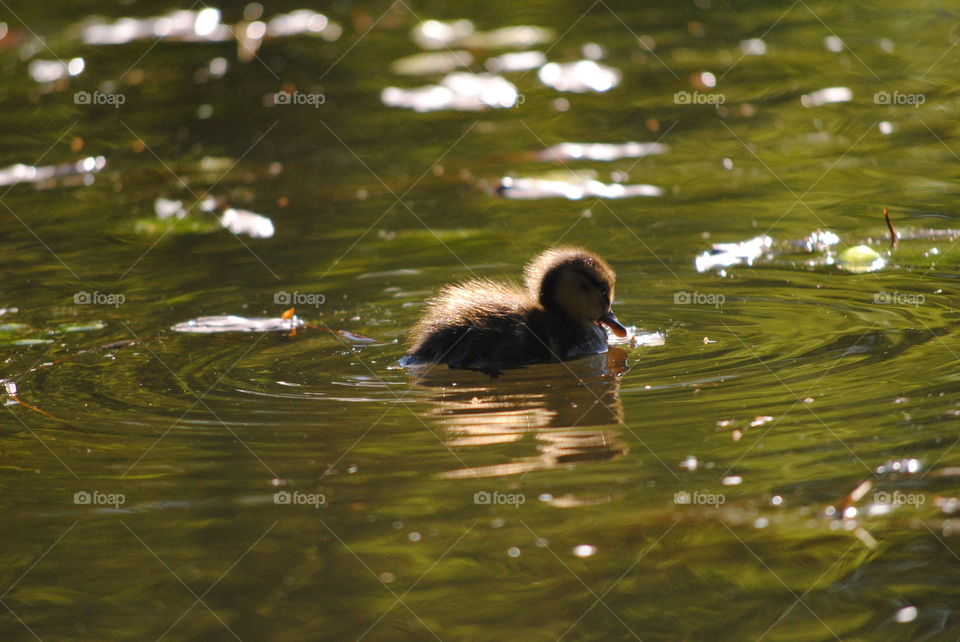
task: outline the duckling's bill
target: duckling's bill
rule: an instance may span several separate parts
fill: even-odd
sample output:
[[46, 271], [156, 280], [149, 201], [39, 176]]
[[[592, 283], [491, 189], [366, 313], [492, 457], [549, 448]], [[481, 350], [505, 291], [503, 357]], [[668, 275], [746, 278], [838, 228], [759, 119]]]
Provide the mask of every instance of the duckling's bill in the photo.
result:
[[615, 315], [612, 310], [606, 313], [598, 320], [598, 324], [606, 327], [616, 336], [620, 338], [625, 338], [628, 334], [627, 328], [621, 324]]

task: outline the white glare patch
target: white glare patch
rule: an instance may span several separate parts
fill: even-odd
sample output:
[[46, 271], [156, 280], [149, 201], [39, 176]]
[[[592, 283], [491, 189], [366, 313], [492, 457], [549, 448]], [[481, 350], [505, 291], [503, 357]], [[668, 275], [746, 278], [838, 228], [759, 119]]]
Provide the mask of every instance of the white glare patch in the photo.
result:
[[228, 61], [222, 57], [218, 57], [211, 60], [208, 66], [211, 77], [216, 78], [222, 77], [226, 72], [228, 68]]
[[592, 60], [582, 60], [571, 63], [549, 63], [540, 68], [537, 76], [543, 84], [559, 91], [581, 93], [592, 91], [600, 93], [608, 91], [619, 84], [622, 75], [619, 70], [600, 64]]
[[84, 69], [85, 63], [83, 58], [74, 58], [67, 63], [56, 61], [52, 61], [37, 59], [32, 61], [28, 67], [28, 72], [32, 79], [39, 83], [50, 83], [59, 80], [68, 76], [78, 76]]
[[586, 159], [598, 161], [612, 161], [624, 158], [640, 158], [654, 154], [662, 154], [668, 151], [669, 147], [662, 143], [649, 143], [627, 142], [620, 144], [592, 143], [562, 143], [546, 149], [538, 154], [541, 160]]
[[700, 80], [703, 85], [708, 88], [716, 88], [716, 78], [714, 74], [710, 72], [702, 72], [700, 75]]
[[588, 59], [595, 60], [601, 60], [604, 56], [604, 51], [600, 44], [594, 43], [588, 43], [583, 45], [581, 49], [583, 56]]
[[246, 31], [246, 36], [251, 39], [260, 39], [265, 36], [267, 29], [267, 25], [261, 21], [256, 21], [248, 24]]
[[537, 178], [509, 177], [502, 178], [500, 192], [504, 197], [514, 199], [536, 199], [556, 197], [578, 200], [589, 197], [594, 197], [614, 199], [638, 196], [657, 197], [662, 195], [662, 188], [653, 185], [643, 184], [634, 184], [626, 185], [617, 183], [607, 184], [588, 177], [573, 175], [567, 180]]
[[387, 106], [407, 108], [420, 112], [427, 112], [448, 109], [462, 111], [477, 111], [489, 108], [504, 108], [513, 107], [519, 99], [519, 93], [514, 85], [502, 77], [489, 74], [475, 74], [464, 72], [457, 72], [448, 75], [442, 80], [440, 85], [432, 85], [411, 89], [404, 89], [396, 87], [386, 87], [381, 94], [381, 100]]
[[70, 76], [77, 76], [82, 73], [85, 68], [85, 62], [83, 58], [78, 57], [70, 60], [67, 66], [67, 71]]
[[737, 474], [732, 476], [727, 476], [722, 479], [722, 484], [726, 486], [732, 486], [739, 485], [743, 482], [743, 478]]
[[918, 615], [918, 609], [913, 606], [907, 606], [898, 610], [895, 616], [895, 620], [899, 623], [908, 623], [914, 621]]
[[259, 214], [243, 210], [229, 208], [223, 212], [220, 221], [221, 225], [235, 234], [246, 234], [254, 238], [269, 238], [273, 236], [275, 231], [272, 221], [268, 218]]
[[220, 13], [219, 9], [207, 7], [198, 13], [194, 25], [194, 31], [198, 37], [205, 37], [213, 34], [220, 22]]
[[484, 64], [487, 70], [494, 73], [504, 72], [521, 71], [538, 68], [547, 62], [546, 56], [541, 51], [525, 51], [508, 53], [488, 59]]
[[597, 553], [597, 547], [592, 545], [586, 544], [582, 544], [574, 547], [573, 552], [574, 555], [581, 558], [587, 558]]
[[837, 53], [841, 52], [844, 48], [844, 43], [838, 36], [831, 35], [824, 38], [824, 45], [827, 50], [832, 52]]
[[815, 107], [827, 104], [849, 102], [853, 99], [853, 91], [846, 87], [831, 87], [815, 91], [801, 96], [801, 103], [806, 107]]
[[767, 52], [767, 47], [765, 42], [759, 38], [750, 38], [752, 39], [741, 40], [739, 44], [742, 55], [765, 55]]
[[839, 243], [840, 239], [838, 235], [830, 231], [824, 231], [818, 230], [810, 234], [804, 241], [807, 251], [823, 251], [832, 246]]
[[878, 124], [878, 128], [881, 134], [886, 135], [891, 134], [894, 130], [893, 124], [888, 121], [882, 121]]
[[413, 30], [411, 35], [413, 40], [424, 49], [439, 49], [449, 45], [473, 33], [476, 27], [470, 20], [462, 19], [449, 22], [443, 22], [435, 20], [428, 20], [416, 26]]

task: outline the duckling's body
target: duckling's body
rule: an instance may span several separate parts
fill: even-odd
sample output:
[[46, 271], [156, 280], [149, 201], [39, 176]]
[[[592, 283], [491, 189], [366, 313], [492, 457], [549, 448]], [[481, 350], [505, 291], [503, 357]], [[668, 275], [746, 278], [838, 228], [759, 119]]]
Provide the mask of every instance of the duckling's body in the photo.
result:
[[428, 310], [411, 333], [412, 349], [401, 362], [405, 365], [424, 363], [444, 363], [453, 368], [468, 368], [495, 372], [500, 369], [538, 362], [563, 360], [578, 356], [605, 352], [608, 348], [606, 331], [598, 324], [604, 323], [620, 336], [626, 336], [626, 329], [617, 321], [610, 308], [615, 278], [613, 272], [600, 257], [578, 248], [562, 247], [547, 250], [528, 264], [524, 271], [526, 289], [510, 284], [481, 279], [445, 286], [428, 303]]

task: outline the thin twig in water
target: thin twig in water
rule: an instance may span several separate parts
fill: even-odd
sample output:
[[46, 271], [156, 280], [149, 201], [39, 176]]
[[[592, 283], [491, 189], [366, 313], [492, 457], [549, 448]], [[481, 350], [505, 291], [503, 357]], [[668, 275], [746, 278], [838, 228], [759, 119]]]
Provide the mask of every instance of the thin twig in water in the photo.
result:
[[884, 217], [891, 235], [891, 250], [896, 249], [899, 241], [899, 236], [892, 222], [888, 209], [884, 206], [883, 211]]

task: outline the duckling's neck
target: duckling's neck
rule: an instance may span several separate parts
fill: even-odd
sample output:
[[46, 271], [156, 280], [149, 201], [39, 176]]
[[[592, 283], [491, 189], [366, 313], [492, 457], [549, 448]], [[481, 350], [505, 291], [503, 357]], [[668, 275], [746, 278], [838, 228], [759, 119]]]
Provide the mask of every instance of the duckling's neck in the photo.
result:
[[528, 326], [533, 334], [546, 346], [552, 359], [566, 359], [577, 355], [603, 353], [607, 348], [607, 336], [604, 330], [596, 324], [582, 320], [574, 319], [556, 310], [538, 307], [530, 311]]

